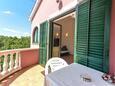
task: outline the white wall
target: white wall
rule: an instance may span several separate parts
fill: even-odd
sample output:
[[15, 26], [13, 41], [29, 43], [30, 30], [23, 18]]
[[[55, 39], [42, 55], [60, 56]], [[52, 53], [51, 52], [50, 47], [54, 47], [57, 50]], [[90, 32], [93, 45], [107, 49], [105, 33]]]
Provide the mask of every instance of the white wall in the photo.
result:
[[[68, 17], [68, 18], [58, 21], [58, 24], [59, 22], [62, 26], [62, 40], [61, 44], [62, 46], [66, 45], [70, 53], [73, 54], [74, 52], [74, 33], [75, 23], [74, 25], [75, 21], [74, 23], [75, 19], [71, 17]], [[68, 37], [64, 36], [67, 34], [65, 33], [68, 33]]]

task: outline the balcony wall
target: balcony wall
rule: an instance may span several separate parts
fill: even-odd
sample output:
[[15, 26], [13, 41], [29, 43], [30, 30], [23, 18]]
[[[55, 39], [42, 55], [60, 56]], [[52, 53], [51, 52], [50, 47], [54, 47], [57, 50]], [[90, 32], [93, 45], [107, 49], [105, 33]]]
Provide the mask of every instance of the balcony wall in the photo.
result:
[[110, 57], [110, 61], [109, 59], [110, 63], [110, 73], [115, 74], [115, 0], [112, 0], [112, 4], [111, 17], [111, 21], [110, 34], [110, 55], [109, 53]]
[[21, 59], [21, 67], [23, 68], [31, 65], [38, 64], [39, 63], [38, 54], [38, 49], [30, 49], [32, 48], [23, 50], [20, 51]]
[[38, 64], [39, 61], [38, 52], [39, 51], [38, 48], [29, 48], [27, 49], [18, 49], [12, 50], [0, 51], [0, 80], [1, 80], [13, 73], [22, 69], [23, 68], [33, 65]]

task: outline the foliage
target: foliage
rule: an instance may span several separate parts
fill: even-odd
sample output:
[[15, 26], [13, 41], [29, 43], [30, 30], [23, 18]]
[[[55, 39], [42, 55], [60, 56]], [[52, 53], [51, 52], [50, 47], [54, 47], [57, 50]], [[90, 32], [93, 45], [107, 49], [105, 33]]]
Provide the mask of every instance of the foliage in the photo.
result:
[[0, 36], [0, 50], [5, 50], [14, 49], [25, 48], [29, 48], [30, 46], [30, 37], [29, 36], [25, 37], [17, 38], [19, 37], [12, 37], [4, 36]]

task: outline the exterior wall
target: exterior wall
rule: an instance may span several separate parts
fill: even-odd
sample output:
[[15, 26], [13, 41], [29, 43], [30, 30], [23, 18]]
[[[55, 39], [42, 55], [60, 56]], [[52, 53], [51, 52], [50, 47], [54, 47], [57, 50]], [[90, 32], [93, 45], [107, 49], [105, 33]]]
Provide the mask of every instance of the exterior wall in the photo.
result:
[[[32, 26], [31, 27], [33, 32], [33, 28], [36, 26], [38, 26], [39, 29], [39, 24], [44, 21], [52, 14], [59, 10], [58, 6], [60, 5], [57, 3], [56, 4], [56, 0], [52, 0], [50, 3], [49, 0], [43, 0], [40, 7], [37, 12], [33, 20], [32, 21]], [[110, 27], [111, 25], [110, 30], [110, 51], [109, 56], [110, 54], [109, 59], [110, 63], [109, 61], [110, 65], [109, 66], [110, 70], [110, 73], [115, 74], [115, 28], [114, 30], [115, 26], [115, 23], [114, 25], [115, 19], [115, 15], [114, 17], [115, 13], [115, 9], [114, 11], [115, 7], [115, 0], [112, 0], [112, 8], [111, 19], [111, 23]], [[75, 0], [64, 0], [62, 1], [63, 3], [63, 7], [67, 5], [71, 2]], [[32, 44], [31, 42], [31, 47], [38, 47], [38, 45], [32, 45]]]
[[[32, 21], [32, 25], [31, 28], [32, 28], [31, 32], [32, 30], [31, 34], [33, 32], [33, 28], [36, 26], [38, 26], [39, 29], [39, 24], [46, 20], [46, 18], [47, 20], [49, 16], [58, 11], [59, 11], [59, 3], [56, 2], [56, 0], [48, 1], [50, 0], [42, 0], [41, 4], [38, 10], [37, 11], [37, 12], [34, 17]], [[72, 2], [76, 0], [61, 0], [62, 2], [62, 8], [66, 6]], [[32, 39], [31, 40], [31, 47], [35, 47], [34, 46], [32, 43]], [[31, 37], [32, 38], [32, 34]], [[39, 47], [38, 45], [37, 47]]]
[[[33, 20], [32, 25], [35, 25], [36, 24], [37, 25], [42, 22], [46, 20], [49, 16], [50, 15], [59, 10], [59, 3], [56, 2], [56, 0], [52, 0], [50, 3], [49, 0], [43, 0], [40, 7], [39, 8]], [[75, 0], [62, 0], [63, 6], [63, 7], [70, 3], [71, 2]], [[35, 24], [33, 24], [33, 23], [34, 23]]]
[[33, 43], [31, 43], [31, 48], [39, 48], [39, 44]]
[[115, 74], [115, 0], [112, 0], [112, 8], [111, 17], [111, 21], [110, 34], [110, 54], [109, 52], [110, 56], [109, 58], [111, 59], [109, 59], [110, 63], [110, 73]]

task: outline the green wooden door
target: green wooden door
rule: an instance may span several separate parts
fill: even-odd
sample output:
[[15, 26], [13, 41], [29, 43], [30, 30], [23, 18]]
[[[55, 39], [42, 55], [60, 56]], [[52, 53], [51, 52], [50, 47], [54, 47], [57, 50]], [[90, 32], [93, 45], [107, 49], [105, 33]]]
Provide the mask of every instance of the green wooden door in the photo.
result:
[[[77, 13], [77, 39], [76, 54], [77, 54], [76, 56], [78, 63], [82, 64], [87, 66], [104, 72], [108, 72], [108, 68], [109, 60], [108, 62], [109, 44], [109, 26], [110, 18], [109, 20], [110, 15], [110, 11], [108, 11], [110, 7], [110, 0], [86, 0], [79, 4], [77, 8], [76, 7]], [[108, 22], [108, 24], [106, 23], [104, 22]]]
[[41, 61], [38, 63], [43, 64], [47, 63], [46, 62], [47, 52], [47, 40], [48, 26], [48, 22], [46, 21], [41, 24], [40, 25], [40, 43], [39, 54], [39, 59], [40, 57], [39, 61]]

